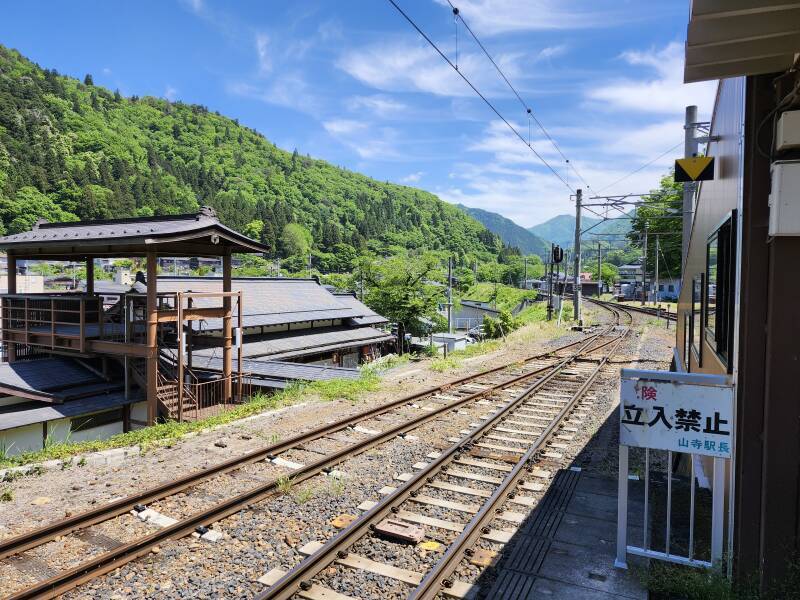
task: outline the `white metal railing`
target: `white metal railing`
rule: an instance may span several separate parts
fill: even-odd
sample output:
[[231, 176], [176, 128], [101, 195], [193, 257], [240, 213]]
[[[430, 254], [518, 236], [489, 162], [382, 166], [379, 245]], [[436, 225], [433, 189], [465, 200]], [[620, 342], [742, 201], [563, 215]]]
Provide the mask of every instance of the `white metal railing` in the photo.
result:
[[[733, 450], [732, 384], [727, 376], [692, 373], [623, 369], [620, 408], [620, 428], [617, 547], [615, 566], [627, 569], [627, 554], [696, 567], [709, 567], [722, 563], [725, 537], [726, 486]], [[643, 490], [642, 537], [640, 546], [630, 544], [628, 537], [629, 515], [629, 484], [641, 478], [630, 472], [629, 447], [637, 447], [643, 451]], [[655, 548], [650, 531], [655, 530], [651, 503], [653, 458], [666, 455], [666, 489], [663, 545]], [[688, 527], [677, 534], [673, 527], [675, 465], [683, 456], [688, 460], [689, 490]], [[697, 490], [702, 479], [702, 486], [711, 489], [710, 523], [697, 524]], [[703, 525], [710, 528], [708, 553], [701, 557], [697, 548], [697, 533]], [[712, 470], [711, 482], [706, 481], [702, 471], [710, 463]], [[732, 510], [732, 499], [728, 498], [727, 510]]]

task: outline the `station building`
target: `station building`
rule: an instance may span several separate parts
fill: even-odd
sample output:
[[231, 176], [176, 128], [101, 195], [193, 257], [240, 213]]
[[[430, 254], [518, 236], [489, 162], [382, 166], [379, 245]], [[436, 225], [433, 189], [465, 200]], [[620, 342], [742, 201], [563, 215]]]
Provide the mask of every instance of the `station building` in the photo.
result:
[[733, 3], [720, 0], [693, 1], [686, 45], [685, 81], [720, 80], [710, 126], [708, 155], [716, 157], [715, 179], [696, 185], [688, 253], [684, 263], [679, 302], [674, 368], [691, 372], [729, 374], [735, 384], [735, 456], [728, 466], [726, 492], [731, 500], [729, 547], [737, 577], [756, 579], [764, 590], [785, 576], [800, 549], [800, 395], [796, 378], [800, 361], [800, 322], [797, 311], [800, 294], [800, 137], [800, 9], [797, 4], [744, 0]]
[[[8, 292], [0, 295], [2, 334], [0, 370], [0, 450], [9, 455], [38, 449], [55, 442], [102, 438], [167, 419], [186, 421], [213, 415], [247, 401], [257, 387], [268, 393], [294, 382], [359, 377], [356, 367], [393, 348], [394, 337], [383, 329], [388, 322], [351, 295], [332, 293], [313, 279], [232, 278], [231, 254], [263, 251], [267, 249], [219, 223], [212, 209], [203, 208], [198, 214], [69, 223], [39, 223], [30, 231], [0, 238], [0, 246], [8, 256]], [[17, 259], [82, 261], [86, 264], [87, 277], [83, 291], [26, 293], [18, 289]], [[100, 257], [146, 257], [147, 272], [131, 284], [95, 285], [94, 271]], [[221, 263], [221, 277], [157, 277], [158, 259], [173, 256], [217, 256]]]

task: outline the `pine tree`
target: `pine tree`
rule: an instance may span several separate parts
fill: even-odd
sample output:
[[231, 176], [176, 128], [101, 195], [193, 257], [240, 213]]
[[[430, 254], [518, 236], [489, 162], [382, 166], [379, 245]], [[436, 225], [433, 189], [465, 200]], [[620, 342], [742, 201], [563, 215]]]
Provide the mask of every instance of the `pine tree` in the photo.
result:
[[86, 74], [84, 80], [84, 84], [87, 86], [94, 86], [92, 74]]

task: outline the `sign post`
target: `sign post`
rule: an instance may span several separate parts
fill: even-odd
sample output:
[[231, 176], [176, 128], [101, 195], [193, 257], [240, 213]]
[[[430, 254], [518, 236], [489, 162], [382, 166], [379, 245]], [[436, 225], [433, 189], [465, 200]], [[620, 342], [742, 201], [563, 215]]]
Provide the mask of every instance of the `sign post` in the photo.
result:
[[[623, 369], [621, 377], [617, 554], [615, 566], [627, 569], [627, 555], [631, 554], [693, 566], [712, 566], [723, 559], [725, 478], [726, 462], [732, 458], [733, 438], [733, 387], [727, 376], [676, 372]], [[670, 553], [672, 493], [672, 459], [674, 453], [690, 454], [691, 490], [688, 556]], [[711, 543], [711, 562], [694, 558], [695, 478], [695, 456], [709, 457], [713, 463]], [[663, 551], [651, 549], [648, 542], [649, 522], [648, 508], [649, 496], [649, 453], [650, 449], [668, 451], [665, 547]], [[630, 546], [627, 539], [628, 494], [628, 447], [645, 448], [644, 533], [642, 547]]]

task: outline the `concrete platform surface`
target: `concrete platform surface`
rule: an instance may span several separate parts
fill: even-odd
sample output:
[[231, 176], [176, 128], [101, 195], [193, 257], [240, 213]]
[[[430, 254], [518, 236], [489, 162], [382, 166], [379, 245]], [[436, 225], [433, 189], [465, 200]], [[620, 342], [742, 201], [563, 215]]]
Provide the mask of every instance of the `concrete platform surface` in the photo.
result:
[[[613, 567], [616, 544], [617, 480], [574, 470], [562, 470], [556, 475], [548, 492], [518, 531], [492, 574], [491, 588], [486, 597], [494, 599], [522, 600], [532, 598], [546, 598], [570, 600], [599, 599], [647, 600], [647, 593], [632, 571]], [[633, 540], [641, 536], [641, 527], [632, 524], [641, 522], [642, 504], [632, 500], [629, 511], [629, 535]], [[629, 556], [630, 567], [645, 564]]]

